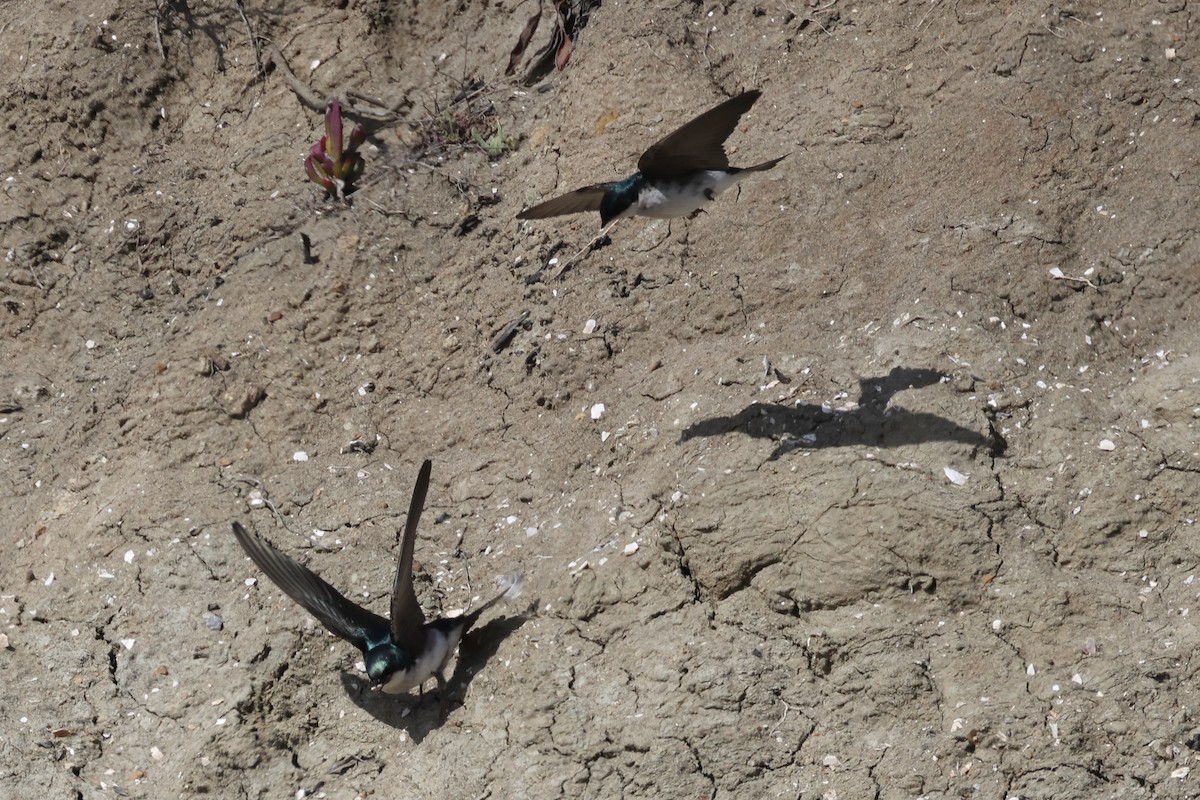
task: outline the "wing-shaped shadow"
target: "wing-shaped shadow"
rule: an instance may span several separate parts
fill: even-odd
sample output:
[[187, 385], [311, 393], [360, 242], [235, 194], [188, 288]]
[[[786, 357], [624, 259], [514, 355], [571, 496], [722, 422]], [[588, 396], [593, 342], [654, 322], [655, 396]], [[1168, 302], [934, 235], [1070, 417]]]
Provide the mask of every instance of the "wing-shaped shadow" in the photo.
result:
[[993, 428], [986, 435], [933, 414], [909, 411], [899, 406], [888, 407], [889, 402], [900, 391], [937, 384], [947, 376], [935, 370], [896, 367], [885, 376], [860, 380], [860, 398], [858, 407], [848, 411], [825, 410], [820, 406], [808, 404], [786, 405], [766, 403], [753, 403], [734, 415], [707, 418], [687, 427], [681, 434], [680, 441], [701, 437], [717, 436], [736, 431], [758, 438], [767, 438], [779, 443], [768, 459], [774, 461], [792, 450], [867, 445], [888, 448], [931, 441], [954, 441], [989, 449], [996, 457], [1003, 453], [1006, 443]]
[[[441, 705], [434, 692], [428, 694], [389, 695], [379, 691], [372, 691], [365, 676], [344, 671], [340, 674], [343, 685], [352, 702], [377, 720], [394, 728], [406, 730], [416, 744], [438, 727], [445, 721], [441, 713]], [[525, 624], [528, 618], [525, 614], [494, 619], [485, 624], [467, 632], [460, 643], [457, 661], [453, 674], [448, 679], [446, 689], [450, 699], [447, 709], [451, 710], [462, 705], [460, 697], [473, 676], [482, 669], [498, 650], [501, 641]]]

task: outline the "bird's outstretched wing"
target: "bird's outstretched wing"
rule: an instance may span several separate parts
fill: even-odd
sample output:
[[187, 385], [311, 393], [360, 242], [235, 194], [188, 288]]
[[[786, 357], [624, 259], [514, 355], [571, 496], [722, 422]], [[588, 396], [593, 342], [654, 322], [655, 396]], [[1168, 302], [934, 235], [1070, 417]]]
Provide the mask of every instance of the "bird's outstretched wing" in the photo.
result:
[[351, 601], [313, 572], [276, 549], [269, 543], [248, 531], [237, 522], [232, 522], [233, 534], [245, 551], [264, 573], [285, 593], [320, 621], [329, 631], [353, 644], [365, 653], [388, 629], [388, 621]]
[[647, 149], [638, 162], [638, 171], [650, 178], [667, 178], [678, 177], [699, 169], [710, 170], [727, 169], [730, 165], [723, 145], [736, 127], [740, 118], [762, 94], [759, 90], [750, 90], [730, 99], [695, 118]]
[[590, 211], [599, 211], [603, 197], [610, 184], [596, 184], [581, 188], [526, 209], [517, 214], [517, 219], [538, 219]]
[[423, 510], [431, 475], [431, 460], [425, 460], [420, 469], [413, 492], [406, 520], [400, 554], [392, 591], [391, 612], [391, 640], [411, 654], [419, 654], [425, 647], [424, 616], [413, 587], [412, 574], [413, 553], [419, 519]]

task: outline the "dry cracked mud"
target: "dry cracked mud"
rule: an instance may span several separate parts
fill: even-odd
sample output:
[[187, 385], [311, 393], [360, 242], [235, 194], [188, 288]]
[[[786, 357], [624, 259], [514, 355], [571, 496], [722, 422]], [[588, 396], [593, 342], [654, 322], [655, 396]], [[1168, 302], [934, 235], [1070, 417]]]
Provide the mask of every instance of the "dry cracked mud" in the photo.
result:
[[[0, 9], [6, 140], [0, 208], [0, 498], [9, 533], [0, 544], [3, 795], [14, 797], [801, 798], [1185, 798], [1199, 794], [1196, 644], [1200, 387], [1200, 145], [1195, 3], [792, 2], [602, 2], [575, 40], [568, 66], [531, 84], [503, 73], [533, 2], [130, 2], [8, 3]], [[231, 519], [253, 527], [363, 604], [384, 614], [410, 487], [423, 458], [435, 472], [417, 547], [417, 592], [431, 615], [468, 607], [500, 573], [525, 572], [523, 601], [485, 618], [456, 659], [447, 719], [432, 699], [365, 692], [355, 649], [332, 637], [261, 576], [230, 535]], [[551, 194], [627, 174], [646, 145], [721, 99], [753, 86], [764, 94], [729, 140], [735, 165], [791, 154], [690, 220], [625, 220], [594, 250], [595, 215], [520, 223], [514, 214]], [[335, 95], [389, 118], [372, 128], [365, 179], [349, 204], [324, 200], [299, 165], [322, 120], [302, 99]], [[529, 53], [546, 44], [555, 25], [547, 8]]]

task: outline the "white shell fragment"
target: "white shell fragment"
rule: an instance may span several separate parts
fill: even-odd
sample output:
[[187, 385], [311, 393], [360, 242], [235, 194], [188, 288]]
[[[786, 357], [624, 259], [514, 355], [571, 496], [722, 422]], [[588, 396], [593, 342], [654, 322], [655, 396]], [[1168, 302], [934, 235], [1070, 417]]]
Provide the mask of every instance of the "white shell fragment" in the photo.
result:
[[1112, 451], [1116, 449], [1116, 445], [1112, 440], [1106, 439], [1102, 439], [1098, 444], [1099, 449], [1103, 451]]
[[630, 542], [624, 546], [622, 553], [626, 556], [634, 555], [639, 549], [639, 544], [636, 542]]
[[595, 403], [590, 410], [590, 415], [592, 420], [599, 420], [605, 411], [605, 405], [602, 403]]
[[583, 334], [588, 335], [592, 334], [596, 330], [597, 324], [596, 319], [588, 319], [583, 327]]
[[309, 460], [309, 456], [307, 452], [303, 451], [296, 451], [293, 455], [293, 460], [297, 462], [305, 462]]
[[948, 480], [952, 483], [959, 486], [965, 485], [968, 480], [968, 476], [948, 466], [946, 466], [943, 471]]

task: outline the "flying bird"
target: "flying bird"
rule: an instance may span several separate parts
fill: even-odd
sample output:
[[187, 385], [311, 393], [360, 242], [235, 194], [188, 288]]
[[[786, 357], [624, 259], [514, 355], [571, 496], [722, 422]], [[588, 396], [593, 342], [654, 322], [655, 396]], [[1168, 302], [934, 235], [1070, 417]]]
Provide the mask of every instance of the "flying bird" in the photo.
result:
[[431, 462], [427, 459], [420, 469], [408, 512], [391, 598], [391, 619], [386, 619], [354, 603], [317, 575], [236, 522], [232, 522], [233, 534], [249, 556], [280, 589], [315, 617], [332, 633], [360, 648], [372, 687], [390, 694], [399, 694], [422, 685], [431, 677], [435, 677], [442, 694], [443, 713], [447, 707], [443, 669], [464, 634], [484, 612], [498, 602], [515, 598], [520, 592], [522, 577], [518, 575], [502, 578], [503, 590], [472, 612], [458, 617], [437, 619], [427, 623], [415, 593], [412, 580], [413, 553], [418, 521], [423, 509], [430, 480]]
[[749, 167], [732, 167], [723, 146], [741, 118], [762, 94], [759, 90], [751, 90], [732, 98], [702, 114], [651, 146], [638, 160], [638, 172], [622, 180], [590, 185], [523, 210], [517, 215], [517, 219], [538, 219], [590, 211], [600, 211], [602, 227], [619, 218], [637, 215], [664, 219], [685, 215], [700, 209], [750, 173], [770, 170], [787, 155]]

